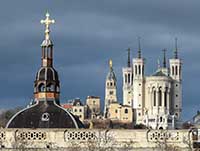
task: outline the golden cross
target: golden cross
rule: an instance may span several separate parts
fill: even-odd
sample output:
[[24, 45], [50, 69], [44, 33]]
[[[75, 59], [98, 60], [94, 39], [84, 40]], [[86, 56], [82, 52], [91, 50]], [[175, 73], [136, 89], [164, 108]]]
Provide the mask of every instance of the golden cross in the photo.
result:
[[50, 29], [49, 31], [49, 25], [55, 23], [55, 20], [52, 19], [52, 20], [49, 18], [50, 16], [48, 12], [46, 14], [46, 19], [44, 20], [39, 21], [42, 23], [40, 24], [45, 24], [45, 39], [48, 40], [49, 38]]

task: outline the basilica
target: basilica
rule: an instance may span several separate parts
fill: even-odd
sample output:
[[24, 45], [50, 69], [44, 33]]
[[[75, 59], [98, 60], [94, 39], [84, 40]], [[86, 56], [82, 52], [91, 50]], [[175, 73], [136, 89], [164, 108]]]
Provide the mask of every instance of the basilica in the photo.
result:
[[[131, 62], [130, 51], [129, 47], [128, 52], [127, 66], [122, 69], [123, 77], [123, 104], [118, 104], [117, 93], [117, 82], [113, 67], [112, 66], [112, 61], [110, 61], [110, 70], [107, 76], [105, 84], [105, 102], [104, 115], [109, 118], [116, 119], [127, 120], [132, 121], [135, 125], [142, 124], [149, 128], [156, 129], [172, 129], [180, 127], [181, 122], [182, 100], [182, 62], [178, 55], [177, 43], [177, 39], [175, 39], [175, 44], [176, 44], [173, 57], [169, 59], [169, 67], [167, 66], [166, 51], [167, 50], [163, 50], [163, 60], [162, 65], [158, 62], [158, 68], [153, 74], [149, 75], [145, 75], [145, 60], [142, 56], [140, 43], [140, 39], [138, 42], [138, 52], [137, 56]], [[121, 111], [119, 115], [119, 107]], [[115, 112], [112, 112], [114, 107]]]

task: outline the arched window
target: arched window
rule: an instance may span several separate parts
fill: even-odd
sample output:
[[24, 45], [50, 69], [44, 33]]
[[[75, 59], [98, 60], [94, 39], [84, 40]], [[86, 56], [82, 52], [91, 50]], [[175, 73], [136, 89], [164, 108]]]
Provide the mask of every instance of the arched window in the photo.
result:
[[164, 121], [163, 120], [162, 116], [161, 118], [160, 116], [160, 122]]
[[179, 74], [181, 77], [181, 66], [179, 66]]
[[126, 107], [125, 112], [126, 115], [128, 113], [128, 109]]
[[135, 64], [135, 75], [137, 75], [137, 66]]
[[38, 87], [39, 92], [44, 92], [45, 90], [45, 86], [42, 82]]
[[178, 67], [176, 65], [175, 70], [175, 75], [178, 75]]
[[156, 106], [156, 90], [154, 88], [153, 92], [153, 96], [154, 106]]
[[125, 83], [127, 83], [127, 74], [125, 74]]
[[172, 66], [172, 75], [174, 75], [174, 66]]
[[142, 67], [142, 75], [144, 75], [144, 64]]
[[141, 65], [138, 66], [139, 70], [138, 68], [139, 72], [139, 76], [141, 73]]
[[166, 87], [164, 95], [164, 106], [167, 107], [167, 94], [168, 88]]
[[128, 83], [130, 83], [130, 74], [128, 74]]
[[48, 92], [54, 92], [55, 90], [55, 86], [52, 84], [48, 84], [46, 89], [47, 89]]
[[162, 95], [161, 86], [159, 89], [158, 96], [159, 102], [159, 106], [162, 106]]

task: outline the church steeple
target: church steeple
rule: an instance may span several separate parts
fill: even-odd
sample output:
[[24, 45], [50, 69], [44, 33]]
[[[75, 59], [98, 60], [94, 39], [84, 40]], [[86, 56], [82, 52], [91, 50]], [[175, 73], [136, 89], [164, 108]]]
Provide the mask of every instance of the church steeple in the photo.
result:
[[46, 14], [46, 18], [45, 20], [41, 20], [41, 24], [44, 24], [45, 26], [45, 38], [42, 43], [41, 45], [42, 49], [42, 63], [41, 67], [37, 73], [34, 88], [34, 93], [35, 99], [40, 100], [46, 101], [51, 100], [56, 101], [59, 105], [59, 98], [60, 88], [59, 79], [57, 71], [53, 68], [53, 44], [51, 40], [50, 39], [50, 25], [56, 22], [55, 21], [55, 20], [50, 19], [50, 16], [48, 12]]
[[54, 21], [56, 20], [52, 20], [51, 21], [50, 16], [48, 12], [46, 14], [46, 18], [45, 20], [41, 20], [40, 23], [45, 25], [45, 38], [42, 43], [41, 45], [42, 49], [42, 66], [52, 66], [53, 62], [53, 44], [51, 40], [50, 39], [50, 25], [56, 22]]

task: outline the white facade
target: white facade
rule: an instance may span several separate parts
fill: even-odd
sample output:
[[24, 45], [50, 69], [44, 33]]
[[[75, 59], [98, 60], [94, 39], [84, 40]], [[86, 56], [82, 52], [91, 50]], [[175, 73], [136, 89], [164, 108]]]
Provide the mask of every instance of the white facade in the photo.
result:
[[[149, 76], [144, 76], [145, 68], [145, 64], [144, 60], [141, 56], [141, 52], [139, 49], [138, 53], [138, 57], [133, 59], [132, 67], [123, 68], [123, 104], [132, 106], [134, 110], [134, 118], [135, 124], [143, 124], [151, 128], [156, 129], [168, 129], [175, 128], [176, 125], [180, 120], [182, 108], [182, 84], [181, 65], [182, 65], [181, 61], [177, 56], [177, 50], [176, 50], [174, 59], [169, 59], [169, 69], [166, 65], [165, 51], [164, 54], [163, 67], [159, 67], [155, 73]], [[133, 77], [131, 77], [130, 82], [127, 83], [127, 75], [133, 73]]]

